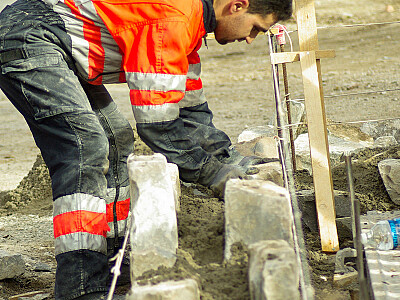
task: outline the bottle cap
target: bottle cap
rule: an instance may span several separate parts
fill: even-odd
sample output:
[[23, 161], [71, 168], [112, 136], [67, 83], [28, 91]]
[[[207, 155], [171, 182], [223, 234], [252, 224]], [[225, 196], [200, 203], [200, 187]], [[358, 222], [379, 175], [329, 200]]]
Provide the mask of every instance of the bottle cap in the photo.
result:
[[365, 233], [361, 233], [361, 240], [362, 244], [366, 245], [367, 243], [367, 234]]

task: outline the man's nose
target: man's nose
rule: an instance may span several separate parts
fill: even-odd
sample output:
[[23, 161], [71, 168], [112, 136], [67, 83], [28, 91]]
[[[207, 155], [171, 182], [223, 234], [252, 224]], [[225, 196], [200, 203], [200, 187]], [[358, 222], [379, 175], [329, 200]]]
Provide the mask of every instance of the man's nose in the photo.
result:
[[247, 43], [247, 44], [251, 44], [252, 42], [252, 41], [256, 38], [252, 37], [249, 36], [245, 38]]

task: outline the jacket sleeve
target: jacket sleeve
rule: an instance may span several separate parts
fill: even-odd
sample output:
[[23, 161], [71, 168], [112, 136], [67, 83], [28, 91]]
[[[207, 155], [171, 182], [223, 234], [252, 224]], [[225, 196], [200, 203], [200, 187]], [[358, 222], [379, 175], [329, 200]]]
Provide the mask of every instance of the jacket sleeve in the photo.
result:
[[138, 133], [142, 140], [154, 151], [164, 154], [168, 161], [178, 165], [181, 179], [190, 182], [198, 182], [203, 165], [209, 161], [212, 155], [203, 149], [195, 139], [191, 138], [182, 120], [179, 115], [180, 111], [179, 103], [185, 95], [189, 66], [188, 54], [194, 48], [188, 36], [187, 28], [183, 22], [165, 22], [143, 26], [134, 30], [128, 30], [121, 33], [120, 38], [124, 41], [132, 40], [132, 43], [124, 42], [124, 67], [127, 81], [130, 91], [130, 96]]
[[201, 63], [200, 58], [197, 52], [201, 45], [201, 40], [200, 40], [194, 51], [188, 55], [189, 70], [187, 76], [185, 96], [183, 98], [179, 103], [180, 109], [180, 116], [189, 135], [205, 150], [209, 153], [214, 155], [217, 159], [221, 160], [229, 155], [229, 149], [231, 145], [231, 141], [225, 132], [216, 128], [213, 123], [213, 115], [211, 110], [209, 109], [203, 89], [201, 78]]

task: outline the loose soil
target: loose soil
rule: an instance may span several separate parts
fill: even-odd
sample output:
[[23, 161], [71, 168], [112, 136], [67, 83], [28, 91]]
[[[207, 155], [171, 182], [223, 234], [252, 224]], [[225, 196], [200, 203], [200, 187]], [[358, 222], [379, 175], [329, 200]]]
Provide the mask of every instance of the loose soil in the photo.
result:
[[[400, 117], [399, 91], [385, 91], [399, 89], [400, 76], [398, 70], [400, 63], [398, 48], [400, 37], [400, 24], [342, 27], [342, 24], [400, 21], [400, 4], [394, 0], [362, 0], [350, 2], [343, 0], [316, 1], [317, 24], [324, 27], [318, 31], [320, 49], [335, 49], [337, 58], [322, 60], [322, 74], [327, 117], [334, 122], [345, 122]], [[44, 165], [27, 127], [18, 113], [9, 103], [4, 95], [0, 94], [0, 112], [2, 123], [0, 127], [0, 210], [0, 250], [22, 254], [26, 262], [26, 272], [17, 278], [0, 281], [0, 298], [8, 299], [12, 295], [38, 290], [50, 293], [49, 299], [53, 298], [55, 266], [51, 219], [52, 207], [50, 184], [47, 169]], [[224, 231], [224, 203], [213, 196], [209, 190], [198, 185], [182, 185], [181, 210], [178, 214], [179, 240], [178, 261], [172, 269], [162, 269], [147, 273], [137, 280], [139, 284], [155, 283], [169, 279], [193, 278], [199, 282], [202, 299], [234, 299], [243, 300], [250, 299], [247, 281], [248, 251], [241, 245], [235, 245], [233, 259], [229, 262], [223, 262]], [[236, 142], [238, 136], [245, 128], [264, 125], [269, 122], [275, 109], [269, 60], [267, 39], [259, 36], [251, 46], [241, 43], [221, 46], [211, 39], [200, 51], [203, 63], [203, 82], [210, 106], [214, 113], [216, 126], [222, 129]], [[356, 193], [361, 202], [362, 213], [372, 210], [385, 211], [399, 209], [388, 197], [378, 172], [377, 163], [384, 158], [400, 158], [400, 147], [362, 151], [354, 157], [353, 166]], [[322, 253], [318, 233], [305, 230], [305, 237], [313, 284], [317, 299], [349, 299], [358, 290], [356, 285], [340, 289], [333, 286], [334, 255]], [[302, 78], [299, 63], [288, 64], [288, 80], [292, 99], [303, 98]], [[126, 86], [110, 85], [109, 90], [125, 115], [134, 124]], [[335, 189], [347, 191], [347, 184], [344, 164], [333, 168], [332, 174]], [[306, 171], [298, 171], [295, 175], [297, 189], [312, 189], [312, 178]], [[328, 130], [339, 132], [348, 137], [358, 131], [359, 123], [351, 125], [329, 126]], [[149, 154], [149, 150], [137, 140], [136, 153]], [[351, 241], [340, 236], [340, 248], [351, 246]], [[296, 33], [291, 32], [293, 48], [298, 50]], [[296, 31], [296, 26], [293, 20], [286, 23], [289, 31]], [[119, 293], [127, 292], [129, 285], [118, 288]], [[287, 43], [286, 52], [291, 47]], [[382, 92], [365, 94], [372, 91]]]

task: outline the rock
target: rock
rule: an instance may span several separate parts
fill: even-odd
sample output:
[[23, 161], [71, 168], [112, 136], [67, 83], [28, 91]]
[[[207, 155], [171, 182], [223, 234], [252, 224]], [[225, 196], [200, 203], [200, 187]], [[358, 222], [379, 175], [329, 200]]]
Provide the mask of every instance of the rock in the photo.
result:
[[40, 262], [35, 265], [33, 270], [36, 272], [51, 272], [51, 266], [45, 263]]
[[397, 140], [393, 137], [395, 136], [384, 136], [376, 138], [375, 143], [374, 141], [374, 146], [376, 147], [380, 147], [384, 148], [396, 145], [398, 144]]
[[175, 281], [169, 281], [158, 284], [157, 285], [133, 286], [130, 291], [126, 296], [126, 300], [149, 300], [153, 299], [162, 300], [200, 300], [200, 293], [196, 281], [192, 279], [185, 279], [187, 280]]
[[274, 137], [262, 137], [257, 140], [257, 141], [252, 149], [252, 152], [257, 156], [271, 158], [279, 158], [279, 157], [276, 140]]
[[173, 184], [173, 188], [175, 200], [175, 205], [177, 213], [178, 212], [180, 211], [180, 202], [181, 190], [179, 174], [179, 170], [177, 165], [172, 163], [167, 163], [167, 170]]
[[249, 175], [251, 178], [259, 180], [270, 181], [280, 186], [284, 186], [283, 177], [282, 167], [280, 163], [281, 162], [273, 162], [269, 163], [266, 163], [254, 166], [260, 171], [258, 173], [253, 175]]
[[[330, 161], [332, 167], [339, 164], [343, 152], [353, 153], [357, 153], [366, 147], [366, 143], [360, 143], [352, 141], [348, 141], [330, 134], [328, 134], [329, 149], [330, 155]], [[305, 169], [312, 173], [311, 158], [310, 153], [308, 132], [300, 135], [295, 141], [295, 148], [297, 169]]]
[[391, 5], [386, 5], [386, 7], [385, 11], [389, 13], [391, 13], [395, 12], [395, 10], [393, 6]]
[[12, 254], [2, 250], [0, 250], [0, 280], [6, 279], [13, 278], [20, 275], [24, 273], [25, 269], [25, 263], [22, 257], [22, 255], [18, 254]]
[[[317, 211], [316, 213], [315, 195], [313, 190], [301, 190], [296, 193], [299, 208], [302, 213], [302, 220], [307, 227], [312, 231], [318, 231]], [[342, 191], [334, 190], [335, 209], [337, 221], [342, 222], [338, 225], [338, 232], [339, 230], [339, 225], [340, 225], [340, 233], [343, 234], [343, 237], [350, 235], [349, 237], [353, 237], [350, 230], [350, 234], [347, 228], [348, 221], [345, 218], [351, 217], [351, 205], [350, 201], [348, 197], [348, 193]], [[351, 222], [350, 227], [351, 229]]]
[[227, 261], [231, 258], [231, 246], [237, 242], [240, 242], [247, 246], [253, 243], [264, 240], [274, 240], [281, 239], [285, 240], [291, 244], [293, 243], [292, 228], [292, 213], [287, 192], [285, 189], [271, 182], [259, 180], [248, 180], [232, 179], [227, 182], [225, 193], [225, 230], [226, 234], [225, 241], [225, 249], [224, 256]]
[[400, 143], [400, 122], [399, 118], [394, 120], [380, 121], [373, 121], [365, 123], [361, 126], [361, 130], [366, 133], [373, 137], [375, 139], [385, 136], [392, 136], [396, 139], [397, 143]]
[[246, 156], [257, 156], [267, 158], [279, 158], [276, 141], [274, 137], [267, 137], [261, 136], [248, 141], [237, 143], [234, 147], [241, 155]]
[[260, 137], [272, 137], [276, 135], [276, 131], [275, 126], [271, 125], [266, 125], [268, 126], [259, 126], [250, 128], [243, 131], [238, 137], [238, 143], [247, 142], [248, 142]]
[[337, 231], [338, 233], [339, 238], [344, 239], [351, 239], [353, 238], [352, 227], [352, 218], [350, 217], [342, 217], [340, 218], [336, 218]]
[[172, 267], [176, 260], [176, 252], [178, 245], [177, 220], [176, 217], [176, 191], [174, 191], [175, 184], [172, 180], [169, 171], [166, 158], [160, 154], [155, 154], [150, 156], [140, 156], [130, 155], [128, 158], [128, 168], [131, 191], [131, 201], [133, 216], [133, 223], [130, 241], [131, 245], [131, 277], [134, 278], [151, 269], [156, 269], [161, 266]]
[[268, 241], [261, 241], [254, 244], [250, 245], [249, 275], [249, 284], [251, 299], [256, 300], [270, 299], [277, 300], [281, 299], [284, 300], [289, 299], [293, 300], [300, 299], [299, 288], [299, 273], [296, 255], [294, 249], [285, 240], [272, 240]]
[[400, 205], [400, 159], [386, 159], [378, 162], [378, 168], [386, 189], [391, 199], [395, 204]]

